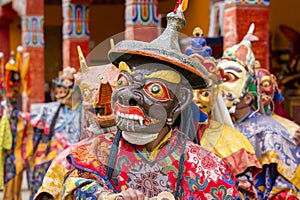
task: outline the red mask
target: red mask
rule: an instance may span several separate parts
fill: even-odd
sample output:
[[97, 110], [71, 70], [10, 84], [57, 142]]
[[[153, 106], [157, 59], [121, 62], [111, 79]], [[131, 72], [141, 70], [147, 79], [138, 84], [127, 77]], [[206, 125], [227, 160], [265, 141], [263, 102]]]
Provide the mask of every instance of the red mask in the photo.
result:
[[261, 94], [261, 96], [262, 102], [264, 106], [270, 104], [270, 103], [274, 96], [276, 84], [276, 82], [273, 75], [266, 69], [262, 68], [255, 69], [255, 70], [258, 88]]

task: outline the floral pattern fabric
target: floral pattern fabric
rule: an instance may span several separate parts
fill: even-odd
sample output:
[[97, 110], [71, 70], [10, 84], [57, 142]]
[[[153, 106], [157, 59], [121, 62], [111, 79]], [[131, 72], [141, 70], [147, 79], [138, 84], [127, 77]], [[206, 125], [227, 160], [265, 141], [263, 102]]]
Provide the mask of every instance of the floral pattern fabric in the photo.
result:
[[150, 163], [146, 149], [139, 146], [131, 145], [121, 138], [114, 168], [112, 179], [108, 180], [106, 172], [108, 158], [115, 134], [111, 133], [101, 135], [82, 143], [71, 150], [68, 158], [75, 169], [71, 171], [66, 177], [63, 190], [62, 199], [79, 198], [96, 199], [98, 194], [105, 191], [119, 192], [128, 188], [136, 189], [141, 191], [149, 198], [156, 196], [163, 191], [167, 191], [174, 194], [176, 189], [176, 184], [180, 167], [179, 159], [182, 152], [185, 156], [183, 168], [182, 180], [179, 187], [180, 195], [180, 199], [233, 199], [238, 198], [235, 179], [231, 172], [223, 161], [219, 157], [196, 144], [188, 141], [183, 149], [185, 140], [181, 133], [174, 131], [170, 140], [159, 151], [155, 160]]
[[203, 133], [198, 133], [202, 135], [200, 139], [200, 145], [206, 149], [212, 152], [221, 157], [233, 172], [234, 175], [239, 178], [239, 182], [238, 189], [245, 199], [249, 198], [254, 199], [257, 197], [255, 188], [254, 183], [254, 178], [261, 170], [261, 166], [255, 154], [254, 148], [246, 137], [235, 129], [230, 126], [221, 124], [219, 122], [212, 120], [208, 120], [209, 126], [205, 129]]
[[[45, 175], [51, 163], [60, 153], [66, 149], [72, 144], [76, 143], [80, 137], [81, 129], [82, 113], [81, 104], [75, 110], [69, 109], [64, 105], [57, 102], [52, 102], [50, 103], [42, 104], [40, 108], [35, 112], [31, 112], [31, 122], [35, 129], [34, 140], [34, 145], [36, 149], [33, 158], [30, 163], [29, 181], [31, 194], [29, 199], [33, 199], [36, 194], [38, 190], [41, 186]], [[50, 127], [52, 123], [54, 126], [52, 133]]]
[[59, 200], [61, 196], [61, 192], [65, 175], [75, 167], [73, 166], [68, 162], [67, 157], [70, 153], [70, 151], [77, 147], [81, 143], [85, 143], [90, 138], [87, 138], [74, 145], [72, 145], [66, 149], [61, 153], [53, 160], [44, 177], [42, 184], [39, 188], [38, 192], [34, 198], [36, 200], [42, 199], [46, 196], [50, 197], [55, 200]]
[[288, 191], [298, 198], [300, 198], [300, 148], [295, 143], [292, 137], [285, 128], [270, 117], [258, 114], [251, 113], [243, 122], [235, 124], [236, 129], [243, 133], [247, 137], [254, 147], [257, 157], [263, 167], [263, 171], [256, 177], [256, 186], [260, 199], [267, 199], [275, 196], [282, 192]]
[[[29, 116], [21, 112], [17, 109], [13, 108], [10, 114], [9, 121], [10, 128], [12, 136], [12, 143], [11, 150], [5, 156], [5, 170], [4, 181], [5, 185], [9, 187], [5, 187], [3, 194], [4, 194], [3, 199], [9, 199], [13, 198], [13, 195], [18, 197], [21, 196], [20, 177], [21, 177], [26, 165], [31, 157], [33, 152], [33, 128], [30, 124], [29, 120]], [[11, 184], [16, 186], [14, 187], [10, 187]]]

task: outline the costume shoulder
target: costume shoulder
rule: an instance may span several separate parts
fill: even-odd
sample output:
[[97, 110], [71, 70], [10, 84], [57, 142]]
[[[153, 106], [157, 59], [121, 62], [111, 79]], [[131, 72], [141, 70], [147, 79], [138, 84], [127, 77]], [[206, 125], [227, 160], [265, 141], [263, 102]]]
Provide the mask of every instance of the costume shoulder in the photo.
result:
[[[227, 142], [226, 144], [231, 148], [233, 148], [233, 152], [241, 149], [245, 149], [247, 151], [251, 153], [255, 153], [254, 149], [252, 145], [246, 137], [240, 132], [234, 128], [228, 125], [223, 125], [223, 127], [224, 137], [225, 137]], [[226, 139], [229, 139], [230, 138], [234, 138], [234, 143], [231, 142], [231, 145], [230, 142]]]
[[43, 179], [42, 185], [40, 187], [34, 199], [37, 200], [43, 199], [45, 193], [50, 196], [54, 199], [60, 199], [61, 191], [63, 184], [64, 178], [67, 173], [68, 172], [75, 168], [68, 162], [67, 157], [71, 151], [73, 151], [79, 146], [83, 143], [85, 143], [91, 138], [87, 138], [77, 143], [72, 145], [63, 151], [52, 161], [50, 166], [47, 171]]
[[235, 124], [235, 128], [241, 132], [245, 136], [249, 139], [257, 134], [268, 133], [275, 133], [286, 140], [288, 140], [294, 143], [294, 141], [286, 129], [279, 123], [269, 116], [265, 115], [256, 115], [258, 116], [249, 119], [244, 122], [237, 124]]
[[288, 119], [274, 113], [275, 114], [270, 115], [272, 118], [286, 128], [290, 135], [293, 136], [295, 135], [296, 129], [297, 131], [300, 127], [298, 124]]
[[[208, 143], [209, 141], [211, 145], [219, 147], [218, 148], [218, 149], [223, 147], [227, 149], [228, 150], [221, 153], [223, 154], [219, 155], [222, 158], [226, 157], [237, 151], [241, 149], [245, 149], [247, 151], [251, 153], [255, 153], [253, 146], [251, 144], [247, 138], [240, 132], [234, 128], [228, 125], [221, 124], [217, 121], [211, 120], [210, 126], [206, 129], [204, 134], [203, 136], [205, 140], [210, 140], [205, 142]], [[211, 142], [214, 137], [215, 142], [212, 144]], [[201, 141], [201, 147], [202, 145], [202, 139]]]
[[69, 154], [67, 157], [68, 160], [74, 167], [84, 171], [88, 171], [97, 174], [105, 175], [105, 168], [109, 155], [112, 144], [115, 136], [115, 132], [111, 132], [109, 133], [103, 134], [92, 137], [93, 138], [88, 138], [72, 146], [72, 150], [71, 148]]
[[[184, 184], [187, 183], [189, 190], [187, 191], [195, 192], [195, 190], [205, 195], [205, 199], [214, 199], [214, 192], [223, 192], [224, 196], [223, 195], [224, 199], [231, 198], [237, 196], [236, 180], [231, 170], [230, 170], [222, 159], [213, 153], [198, 145], [192, 142], [188, 141], [186, 147], [186, 159], [185, 163], [186, 169], [184, 179]], [[185, 194], [186, 199], [190, 197], [189, 194]]]

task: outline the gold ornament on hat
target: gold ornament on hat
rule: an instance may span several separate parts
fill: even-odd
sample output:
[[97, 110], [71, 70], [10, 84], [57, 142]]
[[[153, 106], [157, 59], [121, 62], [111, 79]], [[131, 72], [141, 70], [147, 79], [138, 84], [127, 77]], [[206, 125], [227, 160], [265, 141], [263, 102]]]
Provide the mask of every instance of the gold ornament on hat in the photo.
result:
[[178, 1], [175, 7], [174, 12], [169, 13], [167, 16], [167, 26], [163, 33], [155, 39], [149, 43], [140, 41], [132, 40], [124, 40], [118, 43], [109, 51], [108, 55], [109, 59], [115, 66], [119, 66], [119, 62], [125, 62], [134, 56], [139, 56], [147, 58], [152, 58], [158, 61], [166, 62], [173, 68], [181, 73], [190, 83], [192, 87], [196, 89], [205, 88], [209, 81], [205, 67], [196, 61], [186, 55], [181, 53], [180, 46], [178, 42], [179, 38], [179, 31], [184, 27], [185, 23], [185, 19], [183, 13], [187, 6], [188, 2], [187, 0], [178, 0]]

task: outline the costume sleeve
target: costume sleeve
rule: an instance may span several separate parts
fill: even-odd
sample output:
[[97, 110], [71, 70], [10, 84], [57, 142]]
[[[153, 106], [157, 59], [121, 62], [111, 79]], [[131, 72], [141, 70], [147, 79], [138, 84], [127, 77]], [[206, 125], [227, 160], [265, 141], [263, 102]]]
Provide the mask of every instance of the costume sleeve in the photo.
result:
[[62, 199], [66, 200], [71, 199], [84, 199], [97, 200], [97, 197], [103, 192], [114, 192], [108, 188], [105, 182], [105, 181], [95, 174], [88, 172], [83, 171], [78, 169], [75, 169], [66, 175], [65, 183], [63, 184]]

